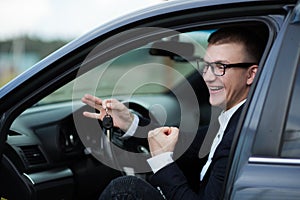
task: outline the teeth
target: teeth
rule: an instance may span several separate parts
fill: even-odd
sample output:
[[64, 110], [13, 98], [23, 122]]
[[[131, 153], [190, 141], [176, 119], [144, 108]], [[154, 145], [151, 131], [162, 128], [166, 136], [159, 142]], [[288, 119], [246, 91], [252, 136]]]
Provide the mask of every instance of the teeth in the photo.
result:
[[210, 90], [218, 90], [222, 88], [223, 87], [210, 87]]

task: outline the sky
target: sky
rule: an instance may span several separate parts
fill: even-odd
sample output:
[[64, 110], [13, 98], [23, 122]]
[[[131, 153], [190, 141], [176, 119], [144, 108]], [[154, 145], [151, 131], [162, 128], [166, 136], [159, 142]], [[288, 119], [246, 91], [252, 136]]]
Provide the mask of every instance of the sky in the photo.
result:
[[31, 37], [36, 37], [48, 40], [57, 39], [64, 39], [69, 40], [80, 36], [87, 32], [112, 19], [141, 8], [164, 2], [164, 0], [0, 0], [0, 40], [4, 40], [20, 36], [27, 35]]

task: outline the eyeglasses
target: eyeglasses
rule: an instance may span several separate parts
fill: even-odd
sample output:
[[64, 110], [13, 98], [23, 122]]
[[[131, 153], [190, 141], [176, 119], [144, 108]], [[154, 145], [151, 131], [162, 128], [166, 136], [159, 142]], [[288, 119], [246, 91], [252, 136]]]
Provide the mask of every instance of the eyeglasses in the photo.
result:
[[256, 65], [256, 63], [242, 63], [226, 64], [219, 62], [207, 62], [203, 60], [197, 60], [197, 62], [198, 68], [202, 75], [203, 75], [207, 72], [209, 67], [211, 68], [212, 73], [216, 76], [223, 76], [225, 73], [225, 69], [228, 68], [236, 67], [243, 68], [247, 68], [253, 65]]

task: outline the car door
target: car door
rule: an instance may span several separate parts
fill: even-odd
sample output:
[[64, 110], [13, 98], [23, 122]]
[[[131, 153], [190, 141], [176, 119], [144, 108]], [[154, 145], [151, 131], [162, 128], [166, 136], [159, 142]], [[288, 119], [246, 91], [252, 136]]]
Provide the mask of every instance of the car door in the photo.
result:
[[[276, 62], [271, 60], [271, 57], [279, 55], [275, 47], [280, 47], [284, 33], [281, 27], [286, 15], [286, 9], [283, 2], [277, 1], [271, 3], [262, 1], [244, 2], [219, 1], [195, 2], [191, 1], [186, 4], [178, 1], [174, 6], [167, 6], [163, 9], [157, 8], [150, 12], [145, 11], [124, 19], [115, 22], [105, 26], [75, 41], [59, 51], [50, 56], [25, 73], [2, 90], [1, 91], [1, 103], [0, 107], [1, 119], [0, 129], [1, 133], [0, 137], [0, 154], [2, 154], [11, 125], [18, 116], [26, 109], [76, 78], [78, 69], [83, 65], [83, 73], [92, 69], [96, 65], [100, 65], [111, 59], [116, 58], [127, 51], [140, 47], [139, 45], [148, 41], [153, 41], [155, 37], [163, 35], [166, 27], [169, 30], [183, 31], [211, 30], [225, 25], [238, 24], [249, 24], [249, 26], [255, 24], [254, 28], [264, 26], [270, 31], [265, 56], [262, 63], [264, 63], [267, 56], [270, 60], [266, 61], [266, 71], [262, 71], [260, 78], [262, 82], [259, 81], [256, 88], [261, 93], [254, 93], [253, 98], [249, 107], [249, 117], [253, 107], [259, 110], [260, 106], [252, 105], [252, 102], [258, 101], [258, 94], [262, 93], [266, 93], [263, 82], [268, 82], [272, 73], [266, 73], [272, 70], [272, 66], [269, 70], [267, 66], [271, 66]], [[78, 185], [82, 186], [76, 191], [71, 188], [67, 196], [72, 196], [77, 192], [83, 195], [90, 190], [84, 190], [83, 182], [92, 183], [91, 179], [79, 179], [71, 173], [71, 177], [67, 176]], [[23, 177], [23, 173], [15, 172], [14, 176], [18, 176], [20, 183], [28, 196], [24, 195], [25, 199], [32, 199], [30, 194], [27, 193], [29, 182]], [[11, 186], [16, 185], [12, 178], [12, 182], [0, 183], [6, 186], [3, 190], [8, 189], [14, 195], [14, 191]], [[100, 43], [100, 48], [97, 54], [90, 54], [93, 48], [94, 48]], [[55, 120], [42, 124], [45, 125], [50, 124], [60, 119], [52, 115]], [[54, 195], [51, 187], [48, 192], [44, 196]], [[241, 120], [246, 128], [247, 127], [248, 114], [246, 120]], [[276, 35], [277, 37], [273, 47], [271, 45]], [[8, 163], [8, 166], [15, 166], [17, 163]], [[191, 118], [194, 118], [190, 111], [187, 115]], [[159, 27], [158, 31], [148, 27]], [[65, 188], [57, 186], [60, 191]], [[5, 174], [4, 178], [12, 177]], [[47, 113], [43, 119], [49, 117]], [[99, 186], [94, 184], [95, 189]], [[93, 81], [93, 78], [86, 81]], [[73, 170], [74, 175], [77, 170]], [[246, 152], [244, 156], [250, 153]], [[268, 56], [270, 49], [272, 50]], [[137, 28], [136, 30], [129, 30]]]
[[300, 39], [299, 8], [299, 4], [294, 8], [289, 8], [289, 14], [282, 25], [265, 64], [249, 107], [247, 115], [241, 128], [241, 133], [237, 140], [237, 144], [226, 187], [225, 199], [299, 199], [300, 195], [300, 164], [299, 115], [299, 84], [300, 79], [299, 50]]

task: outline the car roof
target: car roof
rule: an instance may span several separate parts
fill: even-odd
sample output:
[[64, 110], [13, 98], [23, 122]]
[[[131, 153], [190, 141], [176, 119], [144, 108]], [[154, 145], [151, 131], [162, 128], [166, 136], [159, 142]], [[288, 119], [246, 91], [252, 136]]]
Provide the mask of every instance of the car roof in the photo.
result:
[[[169, 14], [174, 12], [204, 7], [228, 5], [238, 4], [242, 5], [253, 5], [254, 3], [261, 4], [283, 4], [296, 3], [296, 0], [183, 0], [174, 0], [172, 1], [168, 1], [142, 9], [131, 12], [124, 15], [120, 17], [114, 19], [104, 24], [103, 24], [84, 35], [80, 38], [85, 38], [85, 41], [89, 37], [91, 38], [96, 37], [100, 34], [112, 29], [118, 27], [134, 22], [138, 21], [155, 16], [163, 15], [167, 13]], [[77, 40], [72, 41], [76, 42]]]

